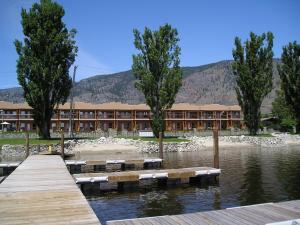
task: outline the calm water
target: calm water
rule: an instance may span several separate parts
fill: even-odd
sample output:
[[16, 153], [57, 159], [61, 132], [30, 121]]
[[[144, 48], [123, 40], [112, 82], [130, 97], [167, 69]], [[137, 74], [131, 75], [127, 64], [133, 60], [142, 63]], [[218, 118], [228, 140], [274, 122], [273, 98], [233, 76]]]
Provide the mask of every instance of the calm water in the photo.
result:
[[[202, 186], [183, 185], [179, 186], [164, 188], [152, 187], [148, 189], [135, 189], [121, 193], [117, 192], [104, 193], [100, 194], [90, 193], [85, 193], [87, 199], [102, 223], [109, 220], [124, 219], [140, 217], [166, 215], [196, 212], [245, 205], [269, 202], [275, 202], [296, 199], [300, 199], [300, 146], [291, 146], [287, 148], [269, 149], [252, 148], [236, 149], [222, 149], [220, 155], [220, 166], [222, 170], [218, 185]], [[212, 166], [212, 151], [207, 150], [202, 152], [176, 153], [171, 153], [165, 154], [165, 168], [176, 168], [200, 166]]]

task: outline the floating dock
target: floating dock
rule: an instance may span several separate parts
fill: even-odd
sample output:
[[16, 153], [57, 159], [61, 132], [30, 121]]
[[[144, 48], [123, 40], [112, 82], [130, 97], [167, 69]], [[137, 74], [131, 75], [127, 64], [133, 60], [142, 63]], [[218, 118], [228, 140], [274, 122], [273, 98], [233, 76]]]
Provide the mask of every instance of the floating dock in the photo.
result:
[[[221, 225], [225, 224], [226, 225], [232, 224], [241, 225], [265, 225], [263, 224], [272, 225], [293, 225], [300, 224], [300, 200], [296, 200], [294, 201], [283, 202], [277, 203], [270, 203], [255, 205], [231, 208], [220, 210], [186, 214], [167, 216], [150, 217], [135, 219], [122, 220], [108, 221], [107, 224], [110, 225], [158, 225], [162, 224], [167, 225]], [[286, 221], [282, 223], [282, 221]]]
[[158, 158], [147, 158], [145, 159], [119, 159], [97, 160], [65, 160], [65, 162], [71, 174], [80, 173], [88, 173], [104, 171], [109, 172], [121, 171], [130, 170], [148, 169], [161, 168], [162, 164], [162, 159]]
[[161, 170], [150, 170], [128, 171], [121, 172], [103, 173], [89, 173], [75, 174], [73, 175], [75, 182], [79, 185], [89, 184], [100, 183], [99, 189], [102, 190], [118, 189], [123, 188], [125, 184], [130, 184], [130, 187], [136, 186], [143, 186], [152, 184], [154, 180], [158, 181], [162, 184], [173, 184], [186, 183], [198, 181], [201, 181], [201, 178], [214, 178], [218, 176], [222, 170], [209, 167], [194, 167], [192, 168], [169, 169]]
[[1, 162], [0, 165], [0, 176], [6, 176], [12, 173], [21, 163], [22, 162]]
[[90, 224], [100, 224], [99, 220], [83, 195], [75, 183], [64, 162], [60, 156], [51, 156], [35, 155], [27, 158], [23, 163], [19, 165], [17, 169], [0, 184], [0, 225], [22, 224], [24, 225], [41, 224], [49, 225], [56, 224]]

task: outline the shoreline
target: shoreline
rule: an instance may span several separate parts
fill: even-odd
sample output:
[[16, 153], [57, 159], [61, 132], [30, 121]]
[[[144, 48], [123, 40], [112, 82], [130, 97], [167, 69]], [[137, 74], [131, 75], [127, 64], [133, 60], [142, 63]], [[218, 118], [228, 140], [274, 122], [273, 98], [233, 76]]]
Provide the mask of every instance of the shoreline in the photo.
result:
[[[129, 155], [133, 156], [142, 153], [150, 154], [159, 152], [159, 146], [158, 142], [153, 141], [135, 140], [127, 138], [100, 137], [99, 139], [65, 140], [65, 153], [70, 154], [84, 155], [92, 157], [93, 154], [102, 155], [103, 157], [110, 156], [117, 158], [118, 157]], [[274, 136], [270, 137], [236, 136], [219, 136], [219, 148], [239, 148], [260, 147], [269, 149], [276, 148], [276, 149], [286, 147], [290, 145], [300, 145], [300, 135], [280, 134], [271, 134]], [[163, 145], [164, 152], [189, 152], [209, 150], [213, 148], [213, 139], [211, 136], [205, 137], [200, 137], [194, 136], [192, 137], [187, 137], [188, 142], [164, 142]], [[22, 159], [25, 155], [25, 145], [3, 145], [0, 154], [0, 160], [5, 161], [3, 160]], [[42, 152], [48, 151], [48, 145], [41, 145], [39, 150], [36, 145], [30, 145], [30, 151], [32, 155], [38, 154]], [[60, 152], [60, 144], [53, 145], [53, 150]]]
[[[85, 153], [90, 152], [102, 154], [120, 154], [149, 153], [159, 153], [159, 143], [154, 141], [136, 140], [128, 138], [122, 138], [102, 137], [95, 140], [79, 140], [73, 149], [75, 153], [78, 152]], [[219, 147], [230, 148], [261, 147], [270, 149], [275, 148], [287, 147], [289, 145], [300, 145], [300, 135], [275, 134], [271, 137], [236, 136], [219, 136]], [[211, 136], [207, 137], [198, 137], [194, 136], [192, 137], [187, 137], [188, 142], [164, 142], [163, 145], [164, 152], [189, 152], [213, 149], [213, 139]], [[122, 148], [118, 147], [122, 145]]]

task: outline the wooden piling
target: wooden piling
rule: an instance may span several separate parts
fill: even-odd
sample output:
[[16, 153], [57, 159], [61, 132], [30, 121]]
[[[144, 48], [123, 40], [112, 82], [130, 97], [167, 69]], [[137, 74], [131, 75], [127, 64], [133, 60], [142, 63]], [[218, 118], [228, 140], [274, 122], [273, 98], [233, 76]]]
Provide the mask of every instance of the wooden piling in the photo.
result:
[[61, 156], [63, 160], [65, 158], [64, 149], [64, 131], [61, 131]]
[[162, 133], [163, 132], [159, 132], [159, 156], [162, 160], [163, 158], [163, 138], [162, 135], [163, 137]]
[[27, 130], [26, 135], [26, 139], [25, 154], [25, 160], [29, 155], [29, 134]]
[[217, 129], [214, 129], [213, 132], [213, 141], [214, 157], [214, 163], [213, 167], [215, 168], [219, 168], [219, 136], [218, 132], [219, 133]]

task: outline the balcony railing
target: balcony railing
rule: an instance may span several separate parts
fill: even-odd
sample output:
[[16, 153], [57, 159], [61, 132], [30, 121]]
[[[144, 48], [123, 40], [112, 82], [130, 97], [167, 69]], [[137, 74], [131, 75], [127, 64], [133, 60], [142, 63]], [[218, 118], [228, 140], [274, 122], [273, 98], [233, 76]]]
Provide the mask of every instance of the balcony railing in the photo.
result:
[[94, 114], [90, 114], [86, 115], [87, 114], [84, 115], [80, 115], [80, 119], [95, 119], [95, 115]]
[[0, 115], [0, 120], [1, 118], [6, 119], [17, 119], [17, 115], [13, 114], [5, 114], [1, 116]]
[[216, 119], [221, 119], [219, 118], [224, 119], [228, 118], [227, 117], [227, 115], [226, 114], [222, 114], [220, 118], [220, 115], [218, 113], [216, 116]]
[[150, 118], [150, 116], [147, 112], [146, 114], [144, 113], [136, 113], [136, 118], [139, 119], [146, 119]]
[[18, 117], [21, 119], [32, 119], [32, 114], [22, 114]]
[[114, 119], [114, 115], [99, 115], [98, 118], [101, 119]]
[[232, 118], [238, 119], [236, 118], [241, 118], [240, 114], [232, 114]]
[[182, 113], [167, 113], [167, 118], [170, 119], [183, 119], [184, 118], [184, 114]]
[[116, 116], [118, 117], [116, 118], [121, 119], [130, 119], [133, 117], [131, 115], [123, 114], [124, 115], [121, 114]]
[[58, 115], [57, 114], [53, 114], [55, 115], [52, 115], [51, 119], [58, 119]]
[[198, 117], [197, 113], [187, 113], [187, 119], [197, 119]]
[[114, 113], [112, 112], [110, 113], [102, 113], [98, 114], [98, 118], [101, 119], [114, 119]]
[[70, 118], [69, 114], [61, 114], [60, 117], [62, 119], [69, 119]]
[[132, 111], [124, 111], [120, 112], [117, 112], [116, 114], [116, 118], [119, 119], [132, 119], [133, 117], [133, 116], [131, 112]]
[[212, 115], [208, 114], [204, 114], [202, 117], [202, 118], [207, 119], [214, 119], [213, 115], [211, 114]]

